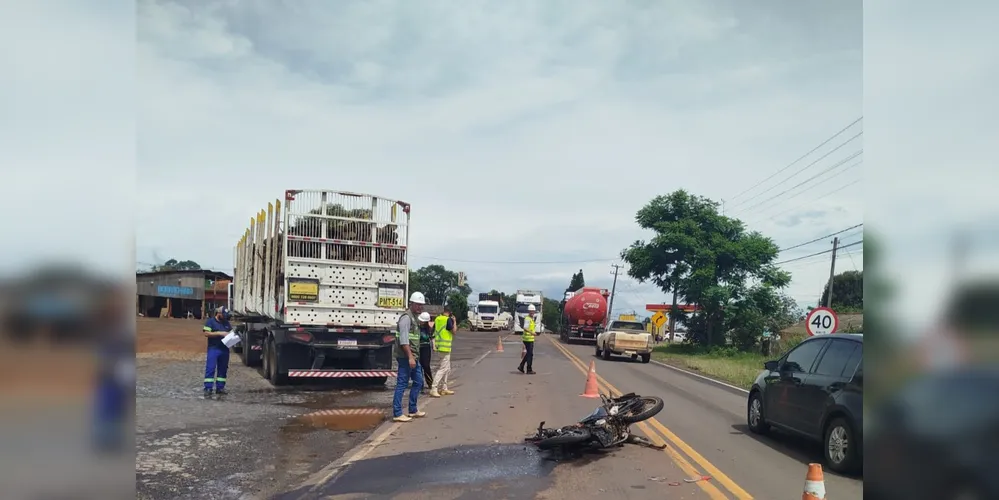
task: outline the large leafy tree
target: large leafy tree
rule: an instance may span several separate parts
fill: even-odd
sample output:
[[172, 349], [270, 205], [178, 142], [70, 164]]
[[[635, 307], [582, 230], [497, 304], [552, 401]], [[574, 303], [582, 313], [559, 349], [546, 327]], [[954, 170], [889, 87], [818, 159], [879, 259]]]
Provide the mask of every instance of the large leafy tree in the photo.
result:
[[196, 262], [191, 260], [183, 260], [179, 261], [171, 258], [160, 265], [154, 266], [153, 271], [177, 271], [200, 270], [203, 268]]
[[[832, 308], [836, 311], [841, 313], [846, 312], [857, 312], [863, 310], [863, 300], [864, 294], [863, 271], [847, 271], [833, 276], [833, 295]], [[829, 291], [828, 281], [824, 286], [819, 305], [824, 306], [827, 300]]]
[[773, 264], [779, 250], [772, 240], [756, 232], [748, 232], [742, 222], [719, 214], [717, 202], [680, 190], [654, 198], [635, 215], [640, 227], [655, 232], [649, 241], [639, 240], [623, 251], [621, 256], [629, 265], [628, 274], [640, 282], [651, 281], [668, 294], [672, 293], [674, 306], [680, 297], [701, 307], [701, 312], [689, 319], [691, 339], [708, 345], [722, 343], [724, 333], [732, 331], [734, 341], [744, 347], [750, 345], [766, 327], [765, 322], [780, 309], [779, 291], [790, 282], [790, 274], [780, 270]]
[[467, 283], [458, 285], [458, 272], [449, 270], [443, 266], [434, 264], [410, 272], [410, 292], [419, 291], [425, 294], [428, 304], [443, 305], [452, 293], [456, 292], [466, 299], [465, 308], [467, 312], [467, 297], [471, 292], [471, 288]]
[[572, 277], [569, 285], [566, 289], [565, 292], [573, 291], [577, 290], [585, 286], [585, 280], [583, 275], [583, 271], [581, 269], [576, 273], [574, 273]]

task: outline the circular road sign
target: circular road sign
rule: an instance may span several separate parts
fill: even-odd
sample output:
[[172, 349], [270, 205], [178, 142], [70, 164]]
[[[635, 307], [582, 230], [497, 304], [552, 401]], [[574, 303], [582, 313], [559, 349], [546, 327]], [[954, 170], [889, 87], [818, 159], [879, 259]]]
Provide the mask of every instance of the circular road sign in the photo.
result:
[[838, 318], [834, 311], [826, 307], [818, 307], [811, 310], [806, 318], [806, 326], [809, 336], [831, 334], [837, 330], [838, 326]]

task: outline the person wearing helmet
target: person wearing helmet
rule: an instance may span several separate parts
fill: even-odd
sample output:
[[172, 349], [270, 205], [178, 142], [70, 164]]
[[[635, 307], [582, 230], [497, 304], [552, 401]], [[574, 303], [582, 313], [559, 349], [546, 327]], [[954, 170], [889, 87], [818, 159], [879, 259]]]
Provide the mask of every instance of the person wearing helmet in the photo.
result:
[[432, 384], [433, 380], [431, 361], [434, 337], [433, 327], [430, 325], [431, 317], [429, 313], [425, 311], [419, 314], [418, 319], [420, 334], [419, 362], [423, 373], [425, 383], [423, 392], [427, 393]]
[[206, 399], [211, 398], [213, 390], [220, 396], [227, 394], [225, 387], [230, 354], [229, 348], [221, 341], [232, 329], [229, 319], [229, 313], [223, 305], [215, 310], [214, 316], [208, 319], [202, 329], [207, 340], [207, 351], [204, 382], [204, 395]]
[[[400, 316], [397, 325], [396, 339], [393, 348], [393, 352], [398, 364], [398, 375], [393, 400], [393, 420], [397, 422], [408, 422], [415, 418], [425, 417], [426, 413], [418, 410], [418, 396], [423, 387], [424, 381], [422, 366], [418, 363], [420, 346], [420, 332], [417, 316], [422, 312], [422, 308], [426, 301], [424, 294], [420, 292], [413, 292], [409, 300], [409, 309]], [[404, 414], [402, 410], [402, 400], [406, 389], [412, 381], [409, 398], [408, 413]]]
[[533, 360], [535, 337], [535, 325], [536, 307], [532, 304], [528, 306], [528, 313], [524, 320], [522, 339], [526, 352], [517, 369], [524, 374], [526, 365], [526, 374], [532, 375], [536, 373], [533, 370]]
[[442, 313], [434, 320], [434, 347], [440, 356], [439, 366], [433, 377], [429, 395], [437, 399], [443, 395], [453, 395], [454, 391], [448, 389], [448, 379], [451, 369], [451, 354], [453, 338], [457, 328], [455, 319], [449, 307], [445, 306]]

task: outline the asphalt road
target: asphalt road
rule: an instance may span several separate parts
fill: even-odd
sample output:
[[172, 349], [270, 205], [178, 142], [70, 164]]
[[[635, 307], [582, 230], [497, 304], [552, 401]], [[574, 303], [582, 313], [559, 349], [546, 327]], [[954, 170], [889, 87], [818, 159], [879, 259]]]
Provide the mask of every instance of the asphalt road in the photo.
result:
[[[732, 498], [782, 499], [800, 497], [807, 465], [811, 462], [822, 463], [821, 446], [791, 436], [777, 435], [764, 437], [751, 434], [746, 425], [747, 394], [733, 388], [728, 388], [682, 372], [651, 363], [645, 364], [615, 357], [608, 361], [596, 358], [593, 345], [564, 345], [565, 350], [586, 364], [594, 360], [603, 386], [607, 383], [622, 391], [662, 397], [667, 404], [652, 426], [676, 449], [682, 452], [690, 463], [709, 475], [726, 477], [716, 477], [716, 483], [725, 486]], [[839, 476], [826, 470], [824, 475], [828, 498], [859, 499], [863, 496], [863, 478]], [[553, 346], [557, 339], [550, 339]]]
[[[744, 426], [745, 395], [654, 364], [595, 360], [591, 346], [563, 346], [550, 336], [538, 338], [534, 376], [524, 375], [514, 371], [522, 353], [518, 336], [505, 336], [503, 353], [495, 352], [495, 347], [469, 362], [474, 346], [485, 350], [483, 333], [473, 333], [455, 341], [457, 346], [465, 345], [466, 354], [454, 385], [457, 394], [439, 399], [420, 399], [428, 417], [401, 424], [385, 423], [364, 442], [299, 485], [274, 499], [344, 499], [367, 498], [404, 499], [464, 499], [487, 500], [505, 498], [582, 499], [589, 498], [780, 499], [801, 497], [807, 463], [819, 459], [819, 450], [793, 439], [784, 441], [747, 435]], [[665, 451], [630, 444], [606, 453], [555, 463], [522, 442], [543, 419], [551, 426], [567, 425], [590, 413], [600, 402], [582, 397], [588, 364], [595, 361], [602, 391], [660, 395], [667, 406], [656, 418], [632, 427], [658, 444], [667, 444]], [[856, 499], [862, 498], [862, 480], [825, 473], [829, 498]], [[684, 480], [709, 477], [690, 484]]]
[[[204, 354], [145, 356], [137, 360], [135, 489], [138, 498], [159, 500], [267, 498], [298, 485], [363, 441], [390, 416], [394, 379], [390, 379], [384, 388], [358, 388], [349, 381], [325, 380], [274, 388], [254, 368], [244, 367], [233, 352], [228, 375], [230, 394], [221, 399], [205, 400], [202, 396]], [[497, 333], [461, 333], [451, 359], [457, 375], [478, 357], [496, 347]]]

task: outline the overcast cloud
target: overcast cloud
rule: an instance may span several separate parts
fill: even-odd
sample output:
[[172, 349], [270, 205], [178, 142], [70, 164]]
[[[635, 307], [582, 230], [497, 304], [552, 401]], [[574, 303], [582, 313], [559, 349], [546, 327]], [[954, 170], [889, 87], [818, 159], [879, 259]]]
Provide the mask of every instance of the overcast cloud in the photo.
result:
[[[716, 200], [737, 194], [789, 163], [862, 115], [862, 17], [860, 1], [813, 4], [763, 3], [751, 7], [735, 2], [592, 3], [568, 2], [386, 2], [178, 2], [142, 0], [138, 7], [139, 149], [138, 261], [190, 258], [208, 266], [231, 269], [231, 249], [249, 216], [290, 188], [324, 188], [366, 192], [409, 201], [413, 205], [412, 260], [414, 267], [435, 263], [466, 272], [476, 290], [536, 288], [557, 296], [575, 271], [582, 267], [590, 285], [611, 287], [610, 264], [624, 247], [642, 235], [633, 222], [634, 212], [652, 197], [681, 187]], [[859, 185], [811, 203], [808, 196], [789, 197], [807, 186], [754, 207], [863, 147], [859, 138], [786, 183], [758, 196], [769, 184], [734, 201], [732, 212], [787, 247], [858, 223], [863, 219]], [[816, 300], [828, 269], [827, 260], [796, 266], [791, 293], [802, 302]], [[644, 310], [644, 303], [664, 301], [662, 293], [624, 278], [616, 308]], [[861, 178], [856, 166], [833, 180], [837, 187]], [[790, 252], [790, 258], [829, 248], [828, 241]], [[531, 261], [539, 264], [480, 263], [466, 261]], [[860, 123], [839, 139], [862, 131]], [[783, 181], [797, 166], [771, 181]]]

